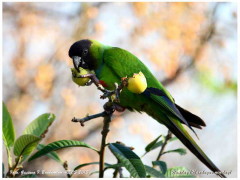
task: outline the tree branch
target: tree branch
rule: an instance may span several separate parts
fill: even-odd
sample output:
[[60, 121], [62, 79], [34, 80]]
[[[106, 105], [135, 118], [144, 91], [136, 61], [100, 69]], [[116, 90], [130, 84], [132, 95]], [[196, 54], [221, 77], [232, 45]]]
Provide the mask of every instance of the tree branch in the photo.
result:
[[99, 171], [99, 178], [103, 178], [104, 176], [104, 162], [105, 158], [104, 153], [105, 155], [106, 138], [109, 131], [110, 131], [109, 128], [111, 120], [111, 115], [113, 114], [110, 114], [104, 117], [104, 122], [103, 129], [101, 133], [102, 134], [102, 138], [100, 152], [100, 158], [99, 162], [100, 160]]
[[110, 100], [106, 103], [105, 102], [104, 108], [105, 112], [103, 128], [101, 133], [102, 135], [101, 145], [100, 152], [100, 157], [99, 174], [99, 178], [103, 178], [104, 176], [104, 165], [105, 153], [106, 139], [107, 135], [110, 130], [109, 129], [110, 124], [112, 115], [115, 110], [114, 105]]

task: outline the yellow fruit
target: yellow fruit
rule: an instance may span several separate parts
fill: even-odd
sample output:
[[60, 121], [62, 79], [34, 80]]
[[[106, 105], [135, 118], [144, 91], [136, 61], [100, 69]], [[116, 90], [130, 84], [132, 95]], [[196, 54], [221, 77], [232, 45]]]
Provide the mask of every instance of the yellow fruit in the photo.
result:
[[128, 80], [128, 84], [127, 89], [132, 92], [135, 93], [139, 94], [143, 92], [144, 92], [147, 87], [147, 82], [145, 77], [143, 73], [141, 72], [137, 73], [139, 74], [134, 74], [132, 78], [131, 76]]
[[75, 68], [71, 68], [72, 74], [72, 78], [73, 82], [74, 82], [80, 86], [85, 86], [86, 84], [90, 79], [91, 78], [80, 78], [77, 76], [82, 75], [89, 74], [92, 72], [87, 69], [84, 69], [80, 67], [79, 70], [81, 72], [78, 72]]

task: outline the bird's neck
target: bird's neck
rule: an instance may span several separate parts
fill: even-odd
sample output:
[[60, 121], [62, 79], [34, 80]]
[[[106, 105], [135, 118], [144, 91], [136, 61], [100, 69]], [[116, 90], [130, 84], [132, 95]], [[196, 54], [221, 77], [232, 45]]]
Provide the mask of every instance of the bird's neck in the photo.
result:
[[102, 44], [94, 42], [94, 43], [91, 48], [91, 55], [93, 66], [93, 70], [96, 71], [100, 68], [103, 63], [103, 55], [105, 50], [110, 48], [110, 46], [106, 46]]

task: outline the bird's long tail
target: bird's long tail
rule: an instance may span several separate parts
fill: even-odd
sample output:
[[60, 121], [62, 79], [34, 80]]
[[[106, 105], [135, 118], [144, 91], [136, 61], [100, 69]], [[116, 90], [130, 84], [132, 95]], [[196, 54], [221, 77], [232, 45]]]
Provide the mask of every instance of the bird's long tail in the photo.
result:
[[202, 150], [196, 143], [194, 140], [184, 128], [180, 122], [174, 118], [170, 117], [167, 118], [171, 119], [165, 123], [164, 123], [171, 132], [187, 147], [195, 156], [211, 170], [217, 174], [219, 176], [223, 178], [227, 178], [226, 177], [207, 156]]
[[[203, 163], [211, 170], [215, 173], [221, 177], [226, 177], [207, 156], [202, 150], [196, 143], [183, 126], [182, 123], [183, 123], [187, 126], [196, 134], [191, 125], [195, 125], [195, 127], [200, 128], [201, 125], [205, 126], [205, 124], [200, 118], [185, 110], [179, 106], [175, 104], [173, 100], [166, 95], [165, 91], [159, 88], [154, 88], [150, 87], [145, 90], [142, 94], [146, 97], [150, 98], [154, 102], [158, 104], [153, 104], [150, 109], [150, 110], [145, 111], [151, 116], [157, 120], [161, 123], [167, 126], [167, 127], [185, 146]], [[154, 113], [151, 112], [154, 111]]]

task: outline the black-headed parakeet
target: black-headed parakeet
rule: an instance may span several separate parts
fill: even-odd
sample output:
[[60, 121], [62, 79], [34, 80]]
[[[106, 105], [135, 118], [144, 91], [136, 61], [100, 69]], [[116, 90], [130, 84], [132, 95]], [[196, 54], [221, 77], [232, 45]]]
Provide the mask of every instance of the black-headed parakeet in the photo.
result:
[[145, 76], [147, 84], [144, 92], [140, 93], [135, 93], [131, 91], [131, 89], [125, 87], [121, 92], [119, 105], [131, 111], [145, 112], [159, 122], [167, 127], [190, 151], [203, 163], [211, 170], [221, 177], [226, 177], [213, 162], [206, 155], [186, 130], [182, 124], [186, 125], [193, 131], [192, 127], [201, 129], [201, 127], [205, 125], [204, 121], [199, 117], [177, 105], [171, 95], [156, 78], [146, 66], [133, 54], [121, 48], [104, 45], [94, 40], [90, 40], [86, 39], [75, 42], [69, 49], [69, 57], [72, 58], [74, 66], [77, 71], [80, 68], [88, 69], [95, 72], [96, 77], [99, 79], [101, 84], [108, 90], [114, 90], [115, 86], [115, 83], [120, 83], [122, 77], [132, 77], [140, 72]]

